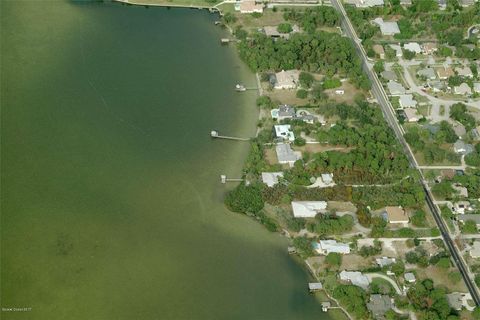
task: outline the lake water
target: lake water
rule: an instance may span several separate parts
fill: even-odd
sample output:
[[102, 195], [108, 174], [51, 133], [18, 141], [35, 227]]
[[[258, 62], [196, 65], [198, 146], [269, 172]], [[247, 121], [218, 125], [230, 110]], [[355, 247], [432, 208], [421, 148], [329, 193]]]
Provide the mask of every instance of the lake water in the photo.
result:
[[224, 31], [214, 25], [215, 15], [199, 10], [132, 7], [111, 3], [83, 3], [63, 1], [1, 1], [1, 247], [1, 307], [31, 307], [29, 312], [1, 312], [2, 319], [319, 319], [326, 319], [318, 302], [306, 290], [308, 275], [304, 268], [286, 254], [287, 241], [278, 235], [270, 233], [252, 219], [226, 211], [221, 201], [227, 187], [219, 183], [219, 174], [239, 176], [248, 146], [245, 142], [212, 141], [208, 135], [212, 128], [229, 135], [250, 136], [254, 134], [256, 121], [255, 92], [237, 93], [232, 89], [238, 81], [254, 87], [255, 78], [238, 59], [233, 48], [219, 44]]

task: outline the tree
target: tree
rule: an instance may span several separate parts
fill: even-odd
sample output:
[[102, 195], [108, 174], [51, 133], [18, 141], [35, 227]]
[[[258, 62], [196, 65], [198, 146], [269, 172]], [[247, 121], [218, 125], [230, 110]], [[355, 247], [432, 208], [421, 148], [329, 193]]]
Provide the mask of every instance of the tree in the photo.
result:
[[282, 23], [278, 25], [277, 30], [280, 33], [289, 33], [293, 31], [291, 24], [287, 23]]
[[411, 217], [411, 221], [414, 226], [419, 227], [425, 227], [426, 225], [426, 215], [424, 211], [422, 210], [417, 210]]
[[361, 319], [366, 317], [368, 315], [368, 311], [366, 305], [366, 301], [367, 299], [366, 294], [361, 288], [354, 285], [339, 285], [334, 288], [333, 293], [333, 297], [338, 300], [345, 307], [347, 311], [355, 316], [355, 318]]
[[307, 72], [304, 72], [302, 71], [299, 76], [299, 80], [300, 84], [303, 88], [310, 88], [312, 85], [314, 81], [314, 79], [313, 75]]
[[480, 320], [480, 307], [475, 307], [474, 311], [472, 313], [473, 318], [477, 320]]
[[403, 262], [403, 261], [400, 260], [391, 266], [391, 271], [397, 276], [398, 276], [402, 275], [405, 271], [405, 266]]
[[448, 269], [450, 266], [450, 259], [446, 257], [442, 257], [444, 258], [440, 258], [438, 262], [435, 264], [439, 267], [444, 269]]
[[374, 64], [373, 68], [376, 73], [379, 74], [385, 70], [384, 66], [384, 62], [382, 61], [378, 61]]
[[461, 232], [465, 234], [474, 234], [478, 232], [476, 224], [476, 222], [472, 220], [466, 220], [461, 227]]
[[416, 53], [407, 49], [403, 49], [403, 57], [408, 60], [410, 60], [414, 58], [416, 54], [414, 54]]
[[228, 193], [225, 198], [225, 203], [228, 209], [234, 212], [245, 213], [249, 213], [256, 214], [263, 209], [264, 203], [261, 194], [261, 187], [257, 185], [253, 185], [247, 186], [245, 184], [241, 183], [234, 189]]
[[304, 258], [308, 257], [313, 255], [314, 253], [312, 245], [311, 240], [305, 237], [298, 237], [294, 238], [293, 243], [299, 254]]
[[296, 97], [302, 99], [306, 99], [308, 95], [308, 92], [307, 91], [303, 89], [298, 89], [296, 93]]
[[338, 268], [341, 266], [342, 260], [342, 256], [338, 253], [331, 252], [326, 256], [325, 261], [326, 264], [333, 268]]

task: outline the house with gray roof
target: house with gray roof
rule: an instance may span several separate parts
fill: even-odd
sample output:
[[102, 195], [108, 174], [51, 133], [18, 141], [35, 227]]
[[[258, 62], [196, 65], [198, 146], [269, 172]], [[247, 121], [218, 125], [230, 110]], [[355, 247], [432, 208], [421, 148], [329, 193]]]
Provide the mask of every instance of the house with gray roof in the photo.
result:
[[383, 319], [385, 314], [388, 310], [392, 309], [393, 305], [392, 303], [392, 299], [387, 295], [376, 294], [372, 294], [370, 297], [370, 301], [366, 304], [368, 309], [373, 315], [375, 319]]
[[395, 72], [387, 70], [384, 71], [380, 73], [382, 74], [380, 74], [383, 78], [387, 80], [391, 80], [393, 81], [398, 79], [397, 74]]
[[271, 110], [271, 114], [272, 118], [278, 120], [276, 121], [281, 121], [287, 119], [291, 119], [295, 117], [295, 108], [291, 106], [287, 105], [282, 105], [277, 108], [278, 109], [273, 109]]
[[408, 272], [404, 274], [404, 278], [406, 282], [410, 283], [414, 283], [416, 281], [416, 277], [415, 277], [414, 273], [410, 272]]
[[408, 94], [404, 95], [400, 95], [399, 99], [399, 103], [401, 108], [415, 108], [417, 105], [417, 101], [414, 99], [412, 94]]
[[345, 3], [351, 4], [356, 6], [358, 8], [365, 8], [377, 6], [383, 6], [384, 4], [384, 0], [345, 0]]
[[262, 172], [262, 182], [266, 184], [269, 187], [273, 187], [277, 184], [279, 183], [279, 178], [283, 178], [284, 176], [283, 172]]
[[297, 160], [301, 159], [301, 152], [292, 150], [289, 144], [283, 143], [281, 143], [276, 145], [276, 153], [278, 161], [281, 164], [287, 164], [292, 167]]
[[366, 290], [367, 290], [370, 283], [370, 281], [367, 276], [363, 275], [361, 272], [357, 271], [348, 271], [344, 270], [338, 275], [340, 276], [340, 280], [345, 281], [362, 288]]
[[434, 69], [432, 68], [425, 68], [417, 71], [417, 75], [420, 77], [423, 77], [429, 80], [433, 80], [436, 79], [436, 74]]
[[474, 150], [474, 149], [473, 145], [469, 144], [467, 144], [463, 141], [459, 139], [454, 144], [454, 152], [459, 154], [466, 155], [473, 152]]
[[395, 81], [390, 81], [387, 83], [387, 87], [391, 95], [400, 95], [405, 94], [406, 90], [401, 84]]
[[461, 293], [455, 292], [453, 293], [451, 293], [447, 294], [447, 300], [450, 307], [455, 310], [459, 311], [462, 309], [463, 303], [463, 296]]
[[473, 91], [477, 93], [480, 93], [480, 82], [477, 82], [473, 83]]
[[472, 93], [470, 86], [466, 83], [463, 83], [458, 86], [455, 86], [454, 89], [454, 93], [460, 95], [471, 95]]
[[382, 17], [381, 19], [380, 17], [373, 20], [371, 21], [376, 24], [380, 27], [380, 28], [382, 35], [388, 36], [392, 36], [400, 33], [400, 30], [396, 21], [384, 21]]
[[380, 258], [376, 258], [376, 262], [378, 266], [382, 268], [388, 266], [392, 265], [392, 264], [396, 263], [396, 259], [394, 258], [382, 257]]

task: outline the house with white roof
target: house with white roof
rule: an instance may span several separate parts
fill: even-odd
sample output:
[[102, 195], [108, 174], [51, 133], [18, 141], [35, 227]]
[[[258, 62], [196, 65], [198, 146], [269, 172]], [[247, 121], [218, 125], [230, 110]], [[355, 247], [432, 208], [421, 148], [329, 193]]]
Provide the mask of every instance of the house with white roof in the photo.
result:
[[367, 290], [370, 283], [370, 282], [369, 278], [358, 271], [348, 271], [344, 270], [338, 275], [340, 276], [340, 280], [345, 281], [362, 288], [362, 289]]
[[420, 46], [417, 42], [409, 42], [404, 45], [404, 49], [408, 50], [415, 53], [415, 54], [419, 54], [423, 51], [422, 50]]
[[274, 126], [276, 137], [279, 138], [293, 142], [295, 139], [295, 137], [293, 132], [291, 129], [291, 125], [287, 124], [282, 124], [284, 125], [276, 125]]
[[457, 214], [464, 215], [466, 211], [470, 210], [470, 202], [468, 201], [459, 201], [455, 203], [452, 209], [453, 213]]
[[400, 33], [400, 30], [396, 21], [384, 21], [383, 18], [377, 18], [372, 21], [372, 22], [378, 25], [380, 28], [382, 35], [389, 36], [391, 36]]
[[299, 218], [314, 218], [318, 213], [325, 212], [327, 206], [327, 202], [323, 201], [292, 201], [291, 204], [293, 212], [294, 217]]
[[472, 91], [470, 87], [467, 83], [463, 83], [459, 85], [461, 86], [455, 86], [454, 89], [454, 93], [460, 95], [471, 95], [472, 93]]
[[313, 245], [316, 251], [320, 254], [324, 255], [328, 255], [330, 253], [349, 254], [350, 252], [350, 247], [348, 243], [342, 243], [338, 242], [335, 240], [321, 240]]
[[382, 6], [384, 5], [384, 1], [382, 0], [347, 0], [346, 3], [352, 4], [356, 6], [358, 8], [366, 8], [376, 6]]
[[414, 99], [412, 94], [408, 94], [404, 95], [400, 95], [399, 99], [399, 103], [401, 108], [415, 108], [417, 105], [417, 101]]
[[279, 182], [279, 178], [283, 178], [284, 176], [283, 172], [262, 172], [262, 182], [264, 183], [269, 187], [274, 187]]
[[462, 186], [458, 184], [453, 184], [452, 187], [457, 193], [459, 197], [468, 198], [468, 190], [467, 188]]
[[281, 143], [276, 145], [276, 152], [278, 163], [283, 164], [287, 164], [291, 167], [293, 167], [294, 163], [302, 158], [301, 152], [292, 150], [289, 144], [283, 143]]
[[387, 83], [387, 87], [391, 95], [395, 96], [396, 95], [401, 95], [405, 94], [406, 90], [401, 84], [395, 81], [390, 81]]
[[467, 221], [472, 221], [476, 224], [477, 228], [480, 228], [480, 214], [462, 214], [457, 216], [457, 220], [462, 223], [464, 224]]
[[323, 182], [325, 185], [329, 185], [333, 183], [333, 174], [329, 173], [324, 173], [326, 174], [321, 174], [321, 178]]
[[273, 80], [273, 85], [275, 89], [296, 89], [299, 83], [299, 77], [300, 71], [296, 70], [283, 70], [275, 74], [275, 76]]

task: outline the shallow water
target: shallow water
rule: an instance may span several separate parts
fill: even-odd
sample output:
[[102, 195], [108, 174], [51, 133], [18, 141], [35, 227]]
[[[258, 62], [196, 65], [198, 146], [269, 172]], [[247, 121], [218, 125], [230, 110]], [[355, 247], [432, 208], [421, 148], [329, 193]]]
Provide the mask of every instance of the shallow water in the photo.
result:
[[219, 174], [239, 175], [248, 147], [245, 142], [211, 141], [209, 130], [246, 137], [254, 134], [257, 115], [254, 92], [238, 94], [232, 89], [238, 81], [254, 87], [255, 78], [238, 59], [233, 48], [219, 44], [224, 31], [214, 25], [215, 16], [199, 10], [131, 7], [118, 4], [57, 1], [1, 1], [1, 184], [1, 246], [1, 307], [28, 307], [28, 312], [1, 312], [2, 319], [309, 319], [327, 318], [314, 298], [306, 292], [307, 271], [286, 254], [286, 241], [278, 235], [270, 233], [253, 220], [227, 211], [221, 202], [226, 187], [219, 183]]

